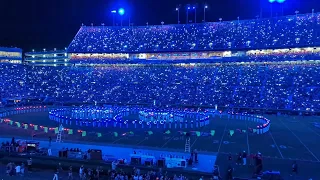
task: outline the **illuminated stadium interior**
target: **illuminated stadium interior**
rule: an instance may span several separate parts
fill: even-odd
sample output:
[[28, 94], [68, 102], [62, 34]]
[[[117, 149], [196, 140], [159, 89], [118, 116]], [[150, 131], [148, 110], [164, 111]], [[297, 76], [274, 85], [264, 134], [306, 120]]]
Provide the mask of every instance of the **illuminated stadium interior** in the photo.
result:
[[[180, 24], [170, 24], [138, 26], [88, 26], [82, 25], [66, 49], [58, 50], [47, 50], [26, 52], [23, 59], [22, 50], [17, 48], [0, 48], [0, 114], [8, 119], [2, 119], [0, 126], [9, 134], [8, 126], [18, 129], [25, 117], [29, 119], [22, 134], [27, 136], [36, 131], [35, 126], [44, 132], [38, 136], [48, 138], [49, 134], [55, 138], [61, 133], [68, 133], [67, 138], [71, 141], [95, 142], [135, 146], [173, 150], [190, 154], [185, 144], [189, 143], [189, 148], [197, 149], [204, 154], [211, 154], [215, 159], [204, 165], [210, 174], [213, 166], [220, 163], [227, 168], [227, 155], [245, 151], [261, 154], [269, 163], [267, 167], [273, 167], [276, 161], [279, 166], [286, 164], [289, 168], [293, 160], [319, 165], [320, 153], [318, 140], [320, 136], [319, 121], [320, 107], [320, 13], [297, 14], [293, 16], [282, 16], [244, 20], [209, 22]], [[113, 17], [124, 18], [128, 11], [119, 9], [111, 11]], [[285, 0], [270, 0], [271, 3], [285, 3]], [[238, 172], [249, 171], [240, 167]], [[108, 153], [118, 153], [109, 149]], [[66, 127], [59, 130], [61, 124]]]

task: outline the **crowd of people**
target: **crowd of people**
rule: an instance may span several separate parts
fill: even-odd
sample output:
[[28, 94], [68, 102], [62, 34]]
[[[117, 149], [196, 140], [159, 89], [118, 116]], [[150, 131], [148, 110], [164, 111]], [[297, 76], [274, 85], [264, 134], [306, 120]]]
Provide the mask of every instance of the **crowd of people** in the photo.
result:
[[47, 67], [0, 64], [1, 75], [0, 80], [0, 98], [4, 101], [13, 98], [40, 98], [44, 101], [51, 102], [71, 102], [92, 103], [96, 102], [107, 103], [132, 103], [170, 105], [198, 105], [226, 107], [232, 108], [237, 107], [279, 109], [305, 111], [320, 111], [320, 65], [316, 63], [303, 64], [281, 63], [275, 64], [217, 65], [200, 65], [178, 66], [174, 65], [140, 66], [132, 66], [128, 65], [122, 66], [96, 67]]
[[288, 16], [260, 19], [213, 22], [194, 24], [184, 24], [151, 26], [112, 27], [104, 26], [82, 26], [76, 36], [71, 43], [68, 49], [71, 52], [142, 52], [171, 51], [210, 50], [233, 49], [258, 49], [286, 47], [315, 46], [320, 44], [320, 39], [318, 35], [320, 24], [320, 14], [316, 13], [310, 14], [301, 14], [294, 16]]
[[[131, 172], [118, 168], [114, 165], [111, 170], [110, 168], [108, 171], [103, 171], [103, 167], [97, 167], [96, 169], [88, 168], [82, 165], [79, 169], [79, 170], [78, 174], [73, 174], [74, 170], [72, 166], [69, 167], [68, 172], [68, 179], [73, 179], [78, 176], [79, 176], [80, 180], [84, 180], [88, 179], [93, 180], [107, 177], [108, 179], [117, 180], [130, 180], [128, 179], [137, 180], [150, 180], [155, 179], [170, 180], [168, 179], [177, 180], [185, 180], [189, 179], [181, 174], [179, 175], [168, 175], [167, 172], [163, 172], [161, 168], [157, 171], [154, 170], [142, 171], [139, 168], [133, 167]], [[60, 162], [55, 173], [54, 174], [54, 180], [57, 180], [62, 177], [65, 177], [66, 172], [62, 167]]]
[[13, 175], [20, 176], [24, 176], [25, 170], [25, 165], [24, 163], [20, 164], [16, 164], [12, 162], [11, 162], [7, 164], [6, 169], [6, 174], [9, 176], [15, 176]]

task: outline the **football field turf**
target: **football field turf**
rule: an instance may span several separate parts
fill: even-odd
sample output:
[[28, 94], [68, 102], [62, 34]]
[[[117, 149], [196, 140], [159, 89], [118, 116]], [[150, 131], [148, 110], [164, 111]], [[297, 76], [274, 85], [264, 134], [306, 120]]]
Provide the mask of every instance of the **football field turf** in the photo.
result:
[[[247, 131], [249, 127], [254, 127], [256, 124], [250, 121], [217, 116], [210, 119], [210, 125], [195, 130], [207, 134], [204, 136], [197, 136], [191, 128], [186, 129], [172, 128], [169, 133], [160, 128], [129, 129], [116, 127], [101, 128], [95, 127], [79, 127], [71, 126], [65, 128], [72, 128], [74, 133], [71, 135], [64, 134], [64, 141], [79, 141], [98, 144], [105, 143], [132, 146], [153, 147], [171, 149], [180, 151], [184, 151], [185, 137], [181, 132], [191, 132], [191, 145], [192, 149], [196, 149], [202, 153], [218, 153], [217, 163], [223, 171], [227, 164], [226, 160], [229, 153], [234, 155], [245, 150], [248, 154], [260, 152], [264, 157], [264, 170], [280, 170], [283, 175], [287, 176], [291, 170], [291, 165], [294, 160], [298, 161], [300, 175], [310, 177], [320, 177], [317, 167], [320, 170], [320, 118], [311, 116], [307, 117], [301, 116], [286, 116], [266, 115], [266, 117], [271, 120], [271, 127], [268, 133], [260, 135], [252, 134]], [[54, 132], [45, 133], [40, 129], [36, 132], [30, 127], [27, 129], [19, 128], [2, 123], [0, 135], [5, 136], [31, 137], [31, 134], [36, 134], [36, 138], [46, 138], [50, 136], [55, 139]], [[46, 112], [30, 113], [10, 116], [9, 119], [15, 121], [36, 124], [40, 126], [54, 127], [58, 126], [56, 122], [49, 120], [47, 111]], [[251, 167], [236, 166], [235, 174], [241, 176], [246, 176], [253, 171]], [[83, 138], [77, 129], [86, 130], [87, 134]], [[229, 134], [230, 130], [235, 132], [231, 137]], [[97, 137], [97, 132], [101, 133], [101, 137]], [[152, 131], [152, 134], [148, 134], [147, 131]], [[214, 130], [214, 135], [210, 133]], [[116, 132], [119, 136], [114, 136]], [[246, 129], [246, 132], [241, 131]]]

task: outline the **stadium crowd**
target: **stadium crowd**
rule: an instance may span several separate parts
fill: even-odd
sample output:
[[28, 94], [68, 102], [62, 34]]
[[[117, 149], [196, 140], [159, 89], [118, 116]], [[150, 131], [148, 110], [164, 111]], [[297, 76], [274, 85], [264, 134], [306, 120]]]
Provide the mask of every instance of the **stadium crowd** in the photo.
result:
[[139, 103], [153, 104], [154, 100], [161, 105], [202, 105], [211, 106], [236, 107], [279, 109], [310, 111], [320, 111], [320, 64], [314, 63], [294, 64], [290, 63], [268, 64], [250, 64], [242, 65], [234, 64], [210, 65], [206, 64], [181, 66], [173, 65], [143, 65], [137, 66], [127, 65], [103, 67], [49, 67], [0, 64], [0, 71], [2, 75], [0, 79], [0, 85], [1, 98], [41, 98], [46, 101], [91, 103], [95, 102], [110, 103]]
[[248, 49], [282, 48], [287, 47], [313, 46], [320, 45], [320, 39], [318, 35], [320, 30], [320, 13], [313, 13], [311, 14], [301, 14], [294, 16], [287, 16], [261, 19], [247, 20], [214, 22], [210, 23], [188, 24], [165, 25], [155, 26], [120, 27], [94, 26], [82, 26], [76, 36], [71, 43], [68, 49], [71, 52], [147, 52], [164, 51], [168, 52], [177, 51], [204, 50]]
[[[82, 26], [68, 48], [68, 52], [91, 53], [88, 63], [94, 63], [101, 61], [101, 57], [110, 56], [116, 59], [128, 58], [124, 55], [115, 56], [115, 54], [103, 56], [98, 54], [112, 53], [131, 52], [137, 53], [158, 51], [163, 52], [188, 52], [197, 50], [242, 49], [247, 49], [246, 58], [250, 61], [258, 59], [278, 62], [271, 63], [224, 63], [220, 64], [206, 63], [191, 63], [187, 65], [167, 64], [154, 64], [142, 63], [133, 65], [110, 63], [114, 65], [100, 67], [96, 66], [90, 67], [67, 66], [63, 67], [27, 66], [22, 65], [0, 64], [0, 99], [21, 98], [41, 98], [45, 101], [90, 103], [94, 102], [111, 103], [132, 103], [151, 104], [155, 101], [162, 105], [196, 105], [212, 106], [216, 105], [230, 108], [237, 107], [276, 109], [310, 111], [320, 111], [320, 64], [316, 61], [301, 62], [293, 61], [278, 61], [280, 59], [294, 60], [309, 59], [320, 55], [320, 47], [320, 37], [318, 36], [320, 29], [320, 14], [314, 13], [263, 19], [246, 20], [223, 22], [136, 27], [108, 27]], [[171, 53], [169, 57], [182, 58], [176, 53]], [[194, 53], [187, 56], [202, 56], [204, 53]], [[229, 57], [228, 62], [237, 61], [237, 58]], [[305, 48], [295, 49], [300, 46]], [[110, 59], [114, 62], [118, 61]]]

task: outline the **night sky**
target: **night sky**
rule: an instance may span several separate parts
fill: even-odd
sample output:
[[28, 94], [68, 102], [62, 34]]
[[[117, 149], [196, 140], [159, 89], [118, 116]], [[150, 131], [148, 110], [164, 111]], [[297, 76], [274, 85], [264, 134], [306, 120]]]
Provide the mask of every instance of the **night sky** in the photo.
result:
[[[79, 29], [82, 23], [89, 26], [92, 22], [95, 26], [104, 23], [107, 25], [112, 25], [112, 16], [110, 11], [122, 7], [126, 8], [126, 14], [123, 18], [123, 24], [128, 25], [129, 16], [133, 25], [145, 25], [147, 21], [151, 25], [158, 24], [162, 21], [166, 24], [172, 24], [177, 23], [177, 13], [174, 9], [181, 3], [180, 19], [181, 23], [185, 23], [186, 15], [185, 6], [188, 4], [192, 5], [197, 4], [197, 21], [200, 22], [203, 18], [203, 7], [205, 3], [210, 7], [207, 9], [206, 18], [207, 21], [217, 21], [220, 17], [224, 20], [236, 20], [238, 16], [242, 19], [247, 19], [254, 18], [260, 14], [261, 6], [263, 10], [263, 17], [270, 17], [270, 5], [267, 0], [1, 0], [0, 5], [0, 16], [1, 20], [0, 31], [0, 46], [9, 47], [21, 47], [24, 51], [39, 50], [45, 48], [49, 50], [55, 48], [60, 49], [67, 47]], [[294, 14], [295, 10], [299, 10], [302, 13], [311, 13], [311, 9], [315, 9], [315, 13], [320, 11], [320, 4], [319, 0], [286, 0], [284, 7], [284, 14]], [[281, 14], [279, 5], [274, 4], [273, 11], [275, 17], [277, 12]], [[194, 12], [189, 12], [189, 20], [194, 20]]]

